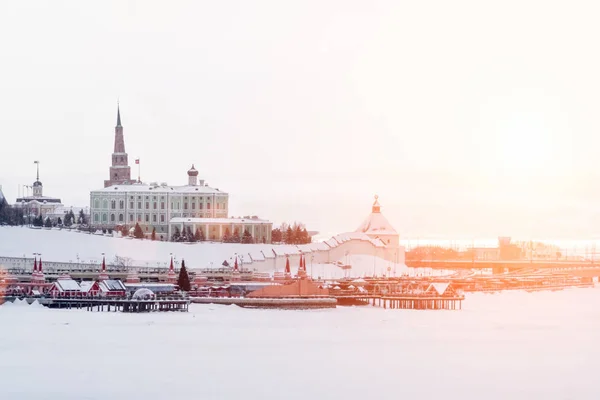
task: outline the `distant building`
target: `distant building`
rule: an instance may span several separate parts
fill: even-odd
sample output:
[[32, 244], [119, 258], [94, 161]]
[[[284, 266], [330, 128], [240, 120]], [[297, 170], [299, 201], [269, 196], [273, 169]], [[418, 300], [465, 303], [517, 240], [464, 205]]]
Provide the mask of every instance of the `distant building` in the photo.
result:
[[174, 218], [169, 221], [169, 236], [171, 238], [176, 229], [182, 232], [189, 227], [193, 233], [198, 229], [202, 231], [207, 240], [222, 241], [226, 233], [241, 237], [247, 230], [252, 237], [254, 243], [271, 243], [272, 226], [272, 222], [254, 217], [248, 218]]
[[193, 166], [188, 172], [188, 185], [180, 186], [174, 186], [163, 183], [141, 184], [143, 183], [116, 185], [91, 192], [91, 226], [97, 228], [113, 228], [121, 226], [133, 227], [137, 223], [141, 226], [144, 232], [150, 234], [154, 228], [158, 237], [168, 238], [169, 222], [172, 218], [228, 218], [228, 194], [216, 188], [209, 187], [202, 181], [197, 185], [197, 172]]
[[375, 196], [375, 200], [372, 206], [372, 211], [355, 232], [364, 233], [372, 239], [379, 239], [388, 247], [393, 247], [395, 248], [400, 246], [399, 239], [399, 235], [395, 229], [383, 215], [381, 212], [381, 207], [378, 201], [378, 196]]
[[239, 236], [243, 235], [244, 230], [248, 229], [255, 242], [270, 242], [272, 224], [267, 221], [252, 218], [237, 220], [228, 218], [229, 194], [217, 188], [210, 187], [204, 180], [198, 178], [199, 174], [193, 164], [187, 172], [187, 185], [176, 186], [165, 183], [145, 183], [131, 179], [127, 155], [125, 151], [123, 131], [121, 124], [120, 109], [118, 109], [114, 149], [110, 171], [110, 179], [104, 182], [104, 188], [90, 192], [90, 226], [96, 229], [114, 229], [118, 227], [134, 228], [137, 223], [148, 237], [155, 229], [157, 240], [170, 240], [174, 231], [190, 228], [195, 234], [196, 228], [202, 231], [206, 240], [221, 240], [227, 229], [231, 229], [230, 234], [234, 235], [234, 230], [240, 229]]
[[43, 195], [43, 185], [39, 178], [39, 162], [36, 161], [37, 169], [36, 181], [32, 184], [32, 195], [21, 197], [16, 199], [15, 207], [21, 208], [25, 218], [30, 217], [32, 218], [41, 215], [45, 218], [48, 214], [52, 214], [56, 209], [63, 206], [60, 199]]
[[114, 149], [112, 155], [112, 163], [109, 169], [109, 179], [104, 181], [104, 187], [122, 184], [129, 184], [137, 182], [131, 179], [131, 170], [128, 161], [128, 155], [125, 150], [125, 145], [124, 141], [123, 128], [121, 124], [120, 109], [118, 106], [117, 118], [117, 122], [115, 129]]

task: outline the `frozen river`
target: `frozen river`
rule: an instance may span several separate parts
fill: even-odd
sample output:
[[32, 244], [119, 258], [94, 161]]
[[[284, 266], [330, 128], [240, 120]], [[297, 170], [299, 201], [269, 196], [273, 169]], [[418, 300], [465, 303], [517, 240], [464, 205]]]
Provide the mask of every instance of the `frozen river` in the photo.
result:
[[600, 385], [596, 376], [600, 371], [600, 289], [575, 289], [561, 292], [515, 293], [467, 296], [464, 311], [426, 311], [386, 310], [368, 307], [313, 311], [250, 310], [235, 307], [194, 305], [189, 313], [171, 314], [149, 314], [93, 313], [75, 310], [51, 310], [33, 306], [0, 305], [0, 399], [396, 399], [400, 398], [501, 399], [600, 399]]

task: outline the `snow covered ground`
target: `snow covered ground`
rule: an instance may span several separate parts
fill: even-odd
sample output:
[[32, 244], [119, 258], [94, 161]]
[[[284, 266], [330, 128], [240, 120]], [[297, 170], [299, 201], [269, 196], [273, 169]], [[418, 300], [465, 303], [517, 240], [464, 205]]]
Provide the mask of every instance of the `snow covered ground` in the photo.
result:
[[[248, 253], [257, 253], [261, 251], [272, 254], [272, 249], [279, 249], [280, 253], [297, 250], [295, 246], [260, 244], [239, 244], [206, 242], [190, 244], [121, 238], [63, 230], [31, 229], [24, 227], [0, 227], [0, 256], [11, 257], [33, 257], [33, 253], [41, 253], [44, 261], [69, 262], [100, 263], [103, 252], [109, 262], [117, 256], [130, 258], [133, 265], [154, 267], [158, 265], [167, 268], [171, 253], [175, 256], [177, 262], [183, 258], [189, 268], [220, 267], [224, 259], [231, 263], [235, 254], [245, 254], [248, 260]], [[430, 270], [417, 271], [407, 268], [402, 264], [395, 265], [378, 257], [367, 255], [356, 254], [345, 257], [342, 262], [352, 264], [352, 276], [366, 276], [392, 274], [431, 274]], [[344, 276], [344, 270], [331, 264], [313, 264], [314, 277], [321, 276], [325, 278], [340, 278]], [[297, 262], [291, 262], [292, 272], [297, 270]], [[247, 267], [253, 269], [257, 264], [252, 264]], [[306, 262], [310, 272], [310, 260]], [[270, 270], [261, 272], [275, 272]]]
[[0, 305], [0, 398], [14, 400], [62, 399], [116, 400], [145, 399], [417, 399], [598, 399], [600, 395], [596, 375], [600, 368], [600, 347], [597, 342], [600, 329], [600, 289], [574, 289], [557, 292], [485, 294], [468, 295], [463, 311], [416, 311], [353, 307], [313, 311], [251, 310], [234, 307], [193, 305], [189, 313], [157, 314], [92, 313], [78, 310], [51, 310], [32, 306]]

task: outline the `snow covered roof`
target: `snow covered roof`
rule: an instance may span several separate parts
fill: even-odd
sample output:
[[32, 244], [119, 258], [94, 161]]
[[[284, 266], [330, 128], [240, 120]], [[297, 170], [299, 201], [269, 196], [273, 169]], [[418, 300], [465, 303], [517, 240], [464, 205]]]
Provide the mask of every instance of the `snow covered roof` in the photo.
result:
[[427, 288], [426, 292], [430, 292], [432, 289], [436, 291], [438, 295], [443, 295], [446, 291], [450, 284], [449, 282], [434, 282], [436, 283], [431, 283], [429, 287]]
[[77, 292], [81, 291], [81, 287], [79, 285], [75, 280], [69, 279], [58, 279], [55, 283], [56, 286], [61, 292], [66, 291], [77, 291]]
[[124, 284], [119, 280], [104, 280], [99, 283], [99, 285], [101, 290], [105, 292], [108, 291], [122, 291], [126, 290], [126, 288]]
[[46, 196], [27, 196], [25, 197], [21, 197], [16, 199], [16, 203], [17, 205], [22, 202], [34, 202], [45, 203], [43, 202], [50, 203], [61, 203], [61, 201], [59, 198], [55, 198]]
[[94, 281], [82, 281], [80, 284], [80, 290], [86, 293], [90, 291], [94, 286], [96, 282]]
[[249, 218], [189, 218], [177, 217], [171, 219], [169, 223], [192, 223], [203, 224], [201, 223], [210, 224], [272, 224], [272, 222], [266, 220]]
[[213, 188], [208, 186], [190, 185], [181, 186], [163, 185], [137, 184], [132, 184], [130, 185], [115, 185], [93, 191], [92, 193], [111, 192], [119, 191], [124, 192], [147, 192], [163, 194], [184, 193], [218, 194], [228, 194], [222, 191], [217, 188]]
[[381, 214], [377, 196], [375, 196], [375, 201], [372, 207], [372, 212], [363, 222], [358, 228], [355, 232], [361, 232], [370, 235], [397, 235], [397, 232], [385, 217]]
[[5, 197], [2, 191], [2, 187], [0, 185], [0, 204], [1, 204], [5, 201]]

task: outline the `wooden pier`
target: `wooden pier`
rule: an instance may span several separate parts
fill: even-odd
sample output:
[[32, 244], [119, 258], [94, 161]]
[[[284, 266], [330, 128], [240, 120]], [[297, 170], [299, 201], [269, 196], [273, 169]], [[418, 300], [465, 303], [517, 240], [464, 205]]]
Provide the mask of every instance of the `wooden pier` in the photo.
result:
[[462, 309], [462, 301], [466, 298], [462, 295], [448, 296], [438, 296], [408, 295], [388, 295], [384, 296], [378, 295], [348, 295], [336, 296], [339, 305], [349, 306], [356, 305], [370, 305], [387, 309], [402, 309], [425, 310], [458, 310]]
[[13, 302], [17, 299], [25, 300], [30, 304], [36, 301], [49, 308], [66, 309], [84, 309], [88, 311], [105, 312], [127, 312], [131, 313], [154, 312], [166, 312], [170, 311], [187, 312], [189, 309], [190, 300], [186, 298], [160, 299], [149, 300], [133, 299], [96, 299], [74, 298], [50, 298], [18, 297], [8, 296], [0, 299], [0, 304], [5, 301]]
[[252, 308], [268, 308], [291, 309], [308, 309], [331, 308], [336, 308], [337, 300], [331, 297], [292, 297], [270, 298], [254, 298], [232, 297], [191, 297], [192, 303], [205, 304], [236, 305], [241, 307]]

